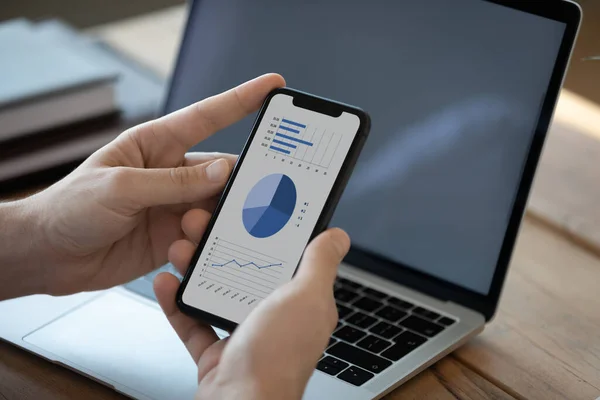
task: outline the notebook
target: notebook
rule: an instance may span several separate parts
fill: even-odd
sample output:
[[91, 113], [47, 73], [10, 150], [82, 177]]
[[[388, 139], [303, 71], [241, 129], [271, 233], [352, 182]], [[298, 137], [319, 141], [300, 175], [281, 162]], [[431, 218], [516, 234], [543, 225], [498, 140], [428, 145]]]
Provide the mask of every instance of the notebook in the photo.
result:
[[95, 64], [64, 43], [50, 36], [42, 34], [33, 24], [26, 20], [21, 19], [0, 24], [0, 52], [2, 59], [0, 66], [0, 133], [0, 142], [34, 132], [113, 112], [118, 108], [115, 99], [115, 82], [118, 75], [116, 70], [103, 65]]
[[60, 20], [52, 19], [29, 25], [33, 30], [51, 40], [59, 42], [97, 66], [115, 71], [118, 76], [114, 86], [114, 98], [118, 113], [111, 113], [36, 132], [36, 133], [18, 137], [0, 143], [0, 192], [10, 192], [53, 181], [65, 175], [81, 161], [98, 149], [108, 143], [129, 127], [147, 120], [155, 116], [161, 104], [164, 91], [164, 81], [149, 70], [117, 52], [98, 39], [81, 34]]

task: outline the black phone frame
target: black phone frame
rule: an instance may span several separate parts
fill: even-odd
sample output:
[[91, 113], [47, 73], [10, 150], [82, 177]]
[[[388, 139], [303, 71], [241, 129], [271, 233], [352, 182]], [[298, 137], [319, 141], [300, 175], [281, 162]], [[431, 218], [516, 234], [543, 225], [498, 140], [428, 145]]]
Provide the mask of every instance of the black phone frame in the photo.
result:
[[183, 313], [203, 321], [211, 325], [231, 332], [237, 327], [237, 323], [187, 304], [183, 300], [183, 294], [188, 284], [223, 206], [226, 199], [246, 156], [250, 146], [254, 139], [266, 111], [273, 97], [279, 94], [291, 96], [295, 106], [328, 115], [336, 117], [346, 112], [357, 116], [360, 120], [359, 127], [344, 161], [313, 230], [310, 236], [310, 240], [327, 228], [337, 205], [350, 177], [370, 130], [370, 118], [368, 114], [359, 108], [313, 95], [297, 90], [285, 87], [273, 90], [267, 96], [256, 118], [251, 132], [235, 165], [221, 197], [211, 218], [204, 234], [192, 258], [188, 269], [177, 292], [176, 301], [178, 307]]

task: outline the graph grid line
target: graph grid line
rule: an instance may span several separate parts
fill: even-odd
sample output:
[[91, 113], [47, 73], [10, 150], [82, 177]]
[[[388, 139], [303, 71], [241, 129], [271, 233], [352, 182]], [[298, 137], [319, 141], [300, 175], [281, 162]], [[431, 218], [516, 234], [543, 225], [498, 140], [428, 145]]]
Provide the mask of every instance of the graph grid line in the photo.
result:
[[217, 264], [219, 263], [213, 263], [212, 266], [215, 267], [221, 267], [225, 266], [229, 264], [235, 264], [239, 266], [241, 268], [246, 267], [252, 265], [259, 269], [259, 270], [265, 268], [270, 268], [276, 266], [281, 266], [282, 264], [283, 263], [278, 263], [265, 265], [261, 266], [253, 262], [248, 262], [243, 264], [239, 263], [236, 259], [231, 259], [233, 260], [228, 261], [225, 263]]
[[[263, 256], [263, 258], [267, 258], [275, 260], [283, 263], [284, 261], [263, 253], [236, 244], [232, 242], [226, 240], [222, 238], [218, 238], [218, 241], [222, 248], [223, 247], [225, 246], [220, 243], [225, 243], [233, 247], [236, 247], [243, 250], [238, 251], [247, 256], [251, 256], [247, 253], [258, 254], [259, 256]], [[237, 251], [239, 250], [234, 250], [233, 248], [227, 247], [229, 249], [233, 251]], [[260, 261], [264, 261], [264, 259], [260, 259]], [[242, 252], [245, 251], [246, 253]]]
[[248, 294], [258, 298], [263, 298], [277, 288], [281, 279], [281, 269], [285, 265], [283, 261], [217, 237], [212, 244], [208, 256], [205, 260], [202, 276], [217, 283]]

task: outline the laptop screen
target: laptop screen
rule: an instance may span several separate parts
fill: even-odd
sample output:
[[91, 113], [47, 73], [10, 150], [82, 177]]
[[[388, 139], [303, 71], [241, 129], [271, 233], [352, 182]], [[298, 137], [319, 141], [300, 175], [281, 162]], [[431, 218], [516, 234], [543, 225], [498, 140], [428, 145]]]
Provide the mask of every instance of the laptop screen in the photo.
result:
[[[270, 0], [200, 0], [195, 4], [166, 107], [168, 113], [266, 72], [281, 72], [289, 86], [361, 107], [372, 116], [371, 134], [331, 223], [347, 230], [355, 246], [483, 295], [488, 293], [530, 145], [565, 29], [565, 24], [481, 0], [328, 1], [312, 2]], [[252, 116], [197, 145], [195, 150], [239, 153], [252, 127]]]

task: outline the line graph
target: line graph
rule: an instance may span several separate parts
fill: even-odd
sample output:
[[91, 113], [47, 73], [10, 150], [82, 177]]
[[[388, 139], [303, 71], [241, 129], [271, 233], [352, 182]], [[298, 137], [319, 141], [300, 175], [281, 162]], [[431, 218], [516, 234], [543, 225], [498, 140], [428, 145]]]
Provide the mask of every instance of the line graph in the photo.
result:
[[246, 301], [248, 296], [258, 299], [264, 298], [279, 286], [282, 278], [282, 272], [285, 262], [270, 256], [236, 244], [216, 236], [209, 245], [209, 250], [201, 264], [201, 275], [203, 279], [198, 286], [235, 297], [239, 296]]
[[240, 264], [236, 259], [233, 259], [223, 264], [212, 264], [212, 266], [220, 267], [225, 266], [232, 263], [237, 265], [242, 268], [247, 266], [252, 265], [259, 269], [268, 268], [276, 266], [281, 266], [282, 264], [283, 263], [270, 264], [261, 266], [256, 264], [253, 262], [249, 262], [244, 264]]

